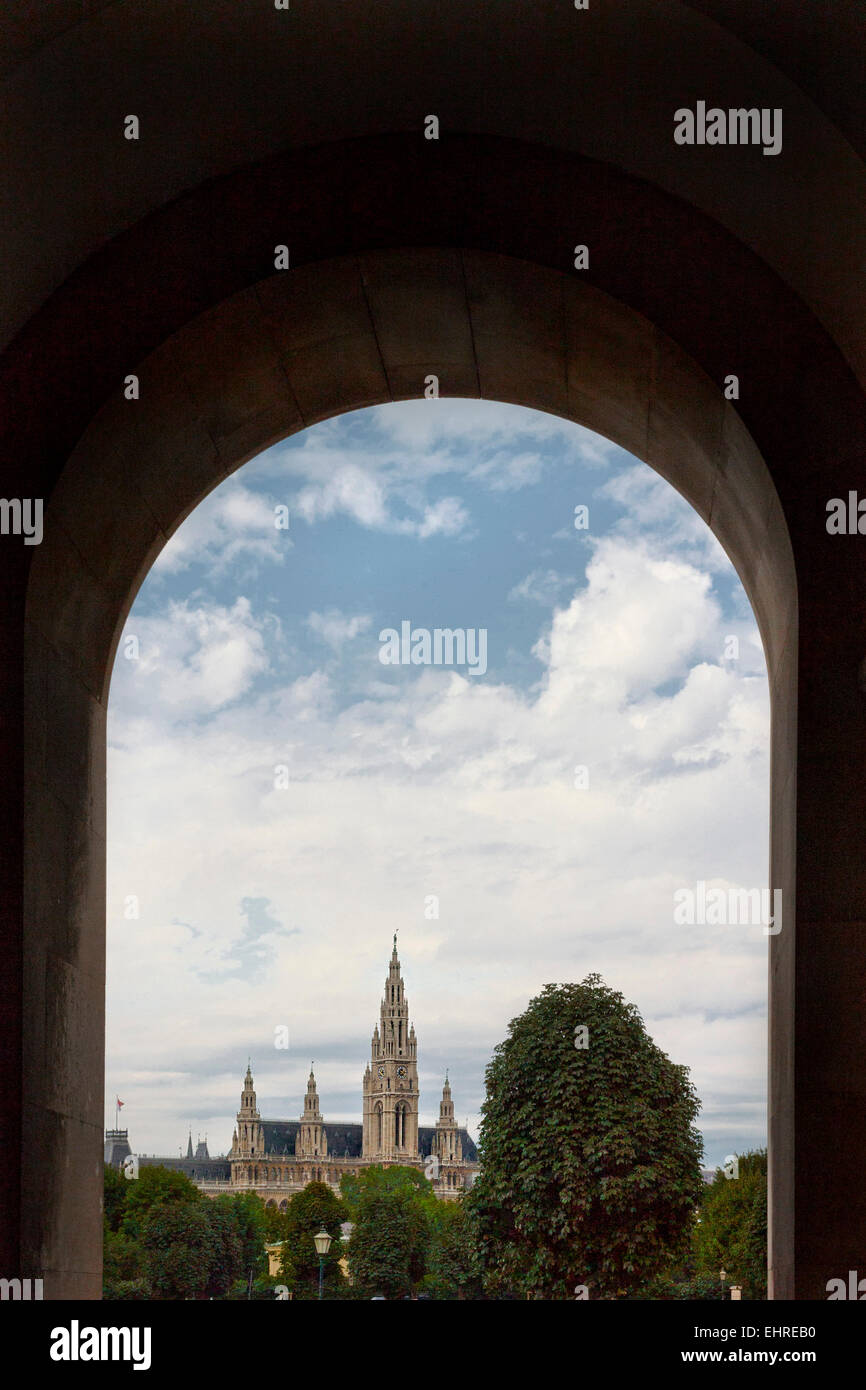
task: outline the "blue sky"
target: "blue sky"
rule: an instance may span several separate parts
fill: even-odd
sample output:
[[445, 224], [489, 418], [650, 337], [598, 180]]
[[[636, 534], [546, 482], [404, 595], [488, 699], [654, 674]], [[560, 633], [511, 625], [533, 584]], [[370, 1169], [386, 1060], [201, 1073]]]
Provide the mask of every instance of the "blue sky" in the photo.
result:
[[[597, 972], [638, 1005], [654, 1038], [678, 1062], [688, 1064], [702, 1100], [707, 1162], [765, 1141], [766, 938], [759, 927], [675, 927], [672, 893], [699, 880], [754, 888], [767, 884], [768, 698], [764, 660], [750, 608], [728, 559], [693, 510], [648, 467], [578, 425], [511, 405], [448, 399], [393, 404], [331, 419], [265, 452], [211, 493], [170, 540], [138, 594], [121, 641], [109, 708], [109, 998], [107, 1094], [123, 1098], [134, 1149], [175, 1154], [190, 1123], [216, 1153], [228, 1149], [247, 1056], [252, 1058], [261, 1112], [269, 1118], [298, 1116], [312, 1058], [325, 1119], [360, 1118], [361, 1080], [395, 929], [418, 1037], [422, 1122], [433, 1122], [447, 1066], [458, 1114], [476, 1133], [486, 1062], [510, 1021], [545, 984]], [[382, 665], [379, 634], [407, 619], [416, 628], [486, 629], [488, 664], [484, 676], [444, 667]], [[577, 505], [589, 506], [589, 529], [574, 529]], [[275, 1029], [288, 1027], [289, 1050], [274, 1048]], [[278, 506], [289, 507], [289, 529], [274, 526]], [[588, 767], [589, 787], [575, 786], [576, 766]], [[424, 916], [429, 896], [439, 898], [439, 918]], [[124, 916], [134, 895], [140, 916]]]

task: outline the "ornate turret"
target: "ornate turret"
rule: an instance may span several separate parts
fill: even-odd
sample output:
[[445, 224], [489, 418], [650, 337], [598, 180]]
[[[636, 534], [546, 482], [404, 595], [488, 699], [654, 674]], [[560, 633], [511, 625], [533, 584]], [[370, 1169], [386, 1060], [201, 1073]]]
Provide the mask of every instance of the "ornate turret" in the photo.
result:
[[447, 1072], [440, 1104], [440, 1113], [433, 1138], [433, 1151], [438, 1157], [441, 1164], [462, 1162], [462, 1142], [455, 1118], [450, 1085]]
[[300, 1118], [300, 1125], [296, 1139], [296, 1156], [301, 1157], [325, 1157], [327, 1153], [327, 1137], [319, 1107], [319, 1102], [312, 1063], [308, 1080], [303, 1112]]
[[263, 1131], [259, 1112], [256, 1105], [256, 1095], [249, 1061], [241, 1097], [241, 1107], [237, 1116], [237, 1154], [242, 1157], [261, 1157], [264, 1149]]

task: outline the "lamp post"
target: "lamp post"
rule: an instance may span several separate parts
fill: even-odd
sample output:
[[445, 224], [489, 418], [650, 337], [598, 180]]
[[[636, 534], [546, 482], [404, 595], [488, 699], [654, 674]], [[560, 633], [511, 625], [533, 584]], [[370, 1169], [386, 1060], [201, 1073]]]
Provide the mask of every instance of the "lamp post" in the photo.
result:
[[330, 1248], [332, 1238], [324, 1228], [314, 1236], [314, 1242], [319, 1258], [319, 1299], [323, 1299], [324, 1266], [324, 1262]]

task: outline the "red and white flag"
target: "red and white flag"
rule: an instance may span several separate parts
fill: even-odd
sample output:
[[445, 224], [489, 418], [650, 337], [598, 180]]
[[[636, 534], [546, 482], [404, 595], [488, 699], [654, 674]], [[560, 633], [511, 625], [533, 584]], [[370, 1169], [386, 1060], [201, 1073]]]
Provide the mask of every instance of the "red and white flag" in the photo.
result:
[[116, 1104], [118, 1108], [122, 1108], [124, 1104], [117, 1096], [116, 1098]]

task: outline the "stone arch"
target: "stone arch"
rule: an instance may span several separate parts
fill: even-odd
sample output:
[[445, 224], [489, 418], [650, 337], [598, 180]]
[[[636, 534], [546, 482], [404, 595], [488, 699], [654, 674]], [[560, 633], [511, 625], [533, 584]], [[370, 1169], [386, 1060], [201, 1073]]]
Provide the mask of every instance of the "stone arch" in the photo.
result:
[[[380, 402], [423, 395], [425, 377], [436, 374], [442, 394], [488, 397], [550, 411], [597, 429], [650, 464], [689, 500], [726, 548], [750, 596], [764, 642], [773, 702], [773, 882], [793, 904], [797, 639], [797, 583], [787, 524], [774, 483], [759, 450], [735, 408], [689, 355], [645, 316], [578, 277], [506, 254], [448, 247], [403, 247], [336, 257], [245, 288], [189, 323], [136, 365], [142, 393], [132, 409], [120, 391], [107, 400], [80, 438], [46, 508], [45, 540], [33, 558], [27, 605], [26, 677], [34, 693], [26, 738], [33, 749], [26, 853], [35, 864], [47, 829], [68, 854], [91, 856], [70, 911], [81, 925], [86, 958], [98, 960], [102, 938], [105, 711], [115, 649], [134, 594], [168, 536], [211, 489], [265, 447], [327, 416]], [[75, 805], [45, 793], [40, 771], [46, 766], [69, 766], [70, 756], [89, 807], [83, 822]], [[772, 942], [774, 990], [781, 1001], [792, 988], [792, 938]], [[777, 1230], [791, 1233], [792, 1186], [776, 1186]], [[791, 1087], [789, 1048], [777, 1048], [775, 1083], [783, 1094]], [[34, 900], [30, 931], [41, 935], [49, 903]], [[62, 719], [45, 719], [45, 711], [61, 709]]]

